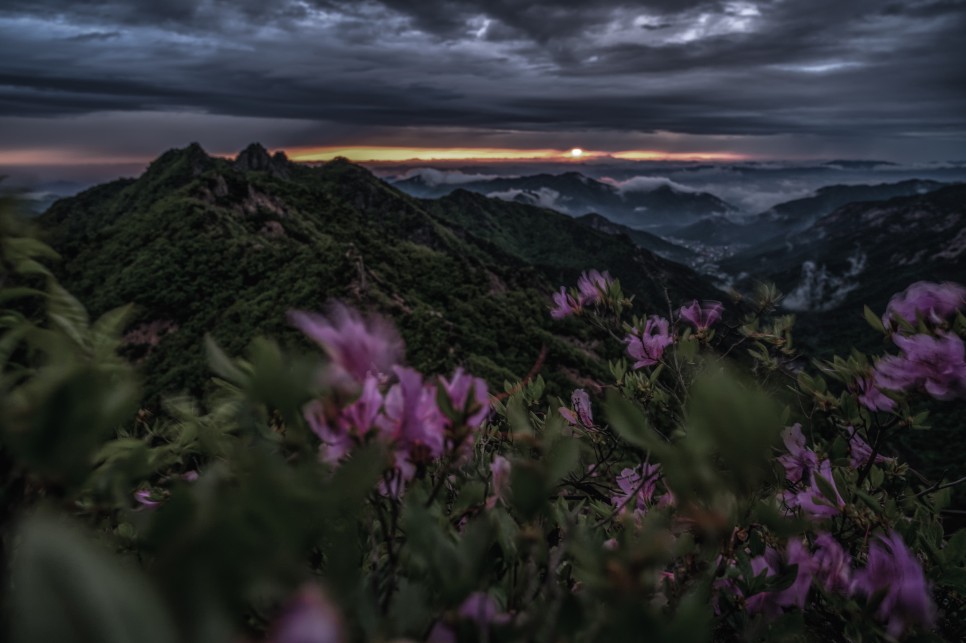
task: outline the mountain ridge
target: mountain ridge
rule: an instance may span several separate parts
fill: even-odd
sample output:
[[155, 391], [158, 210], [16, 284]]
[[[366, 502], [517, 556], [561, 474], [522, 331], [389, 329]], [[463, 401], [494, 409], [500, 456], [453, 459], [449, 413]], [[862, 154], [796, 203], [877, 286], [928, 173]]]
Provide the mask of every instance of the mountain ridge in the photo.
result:
[[570, 171], [557, 174], [544, 173], [511, 177], [493, 177], [456, 183], [440, 182], [429, 182], [420, 174], [401, 180], [394, 181], [393, 185], [410, 194], [422, 198], [440, 198], [459, 189], [553, 209], [575, 216], [596, 212], [618, 223], [639, 229], [676, 229], [691, 221], [714, 214], [723, 215], [738, 212], [735, 207], [712, 194], [693, 190], [676, 189], [667, 181], [659, 180], [649, 189], [625, 187], [611, 182], [594, 179], [578, 172]]
[[[88, 303], [94, 315], [131, 301], [139, 308], [127, 354], [157, 376], [153, 395], [203, 387], [207, 378], [200, 347], [203, 334], [212, 333], [230, 352], [241, 353], [252, 336], [264, 333], [279, 335], [286, 341], [301, 341], [284, 320], [289, 308], [318, 309], [334, 297], [395, 318], [406, 340], [411, 362], [428, 372], [443, 372], [460, 364], [496, 383], [524, 377], [545, 345], [548, 376], [563, 394], [568, 373], [606, 374], [595, 353], [597, 342], [574, 325], [549, 319], [550, 295], [560, 284], [574, 283], [581, 269], [612, 269], [643, 309], [665, 310], [664, 285], [676, 301], [717, 291], [690, 269], [658, 257], [626, 241], [590, 229], [561, 214], [473, 195], [473, 214], [428, 205], [386, 184], [366, 169], [339, 158], [316, 167], [288, 162], [251, 147], [234, 159], [211, 158], [198, 145], [162, 153], [140, 177], [97, 186], [53, 205], [39, 220], [52, 244], [65, 258], [57, 273], [66, 287]], [[523, 213], [557, 243], [542, 262], [529, 261], [525, 252], [465, 222], [484, 212], [507, 223]], [[574, 243], [591, 244], [599, 250], [583, 251], [584, 263], [574, 260]], [[553, 225], [562, 221], [577, 232], [553, 236]], [[652, 283], [658, 274], [668, 282], [658, 287]], [[614, 258], [617, 268], [604, 264]]]

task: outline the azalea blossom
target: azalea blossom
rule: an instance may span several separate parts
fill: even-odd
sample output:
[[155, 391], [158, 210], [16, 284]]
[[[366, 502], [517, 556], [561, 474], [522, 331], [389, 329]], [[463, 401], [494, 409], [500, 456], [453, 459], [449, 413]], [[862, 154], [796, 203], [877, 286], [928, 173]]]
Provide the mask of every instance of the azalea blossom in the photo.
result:
[[682, 306], [679, 310], [680, 317], [691, 324], [698, 330], [706, 330], [717, 322], [720, 318], [723, 311], [723, 306], [721, 302], [715, 301], [705, 301], [700, 303], [695, 299], [689, 306]]
[[447, 394], [454, 409], [460, 412], [469, 412], [464, 423], [473, 430], [479, 428], [486, 419], [490, 410], [488, 388], [485, 380], [470, 375], [464, 372], [462, 368], [457, 368], [453, 375], [449, 380], [442, 378], [441, 382]]
[[580, 425], [591, 428], [594, 424], [592, 410], [589, 396], [584, 389], [577, 389], [573, 391], [571, 399], [573, 409], [565, 407], [560, 407], [559, 412], [570, 424], [575, 426]]
[[883, 388], [899, 391], [922, 386], [933, 398], [945, 400], [966, 394], [966, 358], [963, 341], [958, 335], [943, 332], [935, 336], [921, 334], [910, 336], [895, 335], [894, 340], [903, 353], [898, 356], [887, 356], [878, 362], [875, 369], [876, 380]]
[[559, 292], [553, 295], [554, 306], [551, 310], [551, 317], [554, 319], [561, 319], [581, 312], [581, 304], [575, 297], [568, 293], [566, 287], [561, 287]]
[[816, 538], [816, 549], [813, 559], [813, 570], [816, 580], [828, 591], [848, 592], [851, 581], [851, 558], [839, 543], [831, 534], [823, 533]]
[[509, 614], [502, 612], [496, 600], [484, 592], [474, 592], [467, 597], [461, 605], [457, 613], [463, 618], [475, 622], [478, 626], [483, 627], [495, 624], [499, 625], [508, 623], [511, 618]]
[[512, 467], [510, 461], [502, 456], [496, 456], [490, 466], [492, 481], [492, 491], [494, 503], [496, 499], [505, 499], [506, 494], [509, 489], [509, 480]]
[[602, 273], [596, 270], [590, 270], [589, 272], [585, 272], [578, 278], [577, 287], [579, 292], [581, 305], [594, 304], [601, 302], [613, 281], [611, 277], [607, 271]]
[[146, 509], [154, 509], [160, 506], [161, 504], [160, 500], [155, 500], [153, 492], [149, 489], [142, 489], [137, 491], [133, 494], [136, 502]]
[[337, 302], [332, 305], [330, 313], [326, 315], [297, 311], [288, 313], [291, 323], [323, 348], [330, 358], [335, 371], [334, 380], [347, 375], [357, 383], [362, 383], [368, 374], [388, 374], [401, 359], [403, 351], [403, 343], [393, 325], [380, 317], [362, 318], [358, 312]]
[[756, 593], [746, 598], [746, 605], [749, 613], [761, 613], [769, 617], [777, 616], [787, 607], [804, 608], [812, 581], [814, 564], [811, 554], [800, 540], [794, 539], [788, 543], [784, 561], [779, 553], [771, 547], [767, 548], [764, 555], [753, 558], [750, 562], [751, 568], [756, 577], [765, 572], [766, 578], [775, 576], [783, 566], [797, 565], [796, 578], [790, 586], [783, 590], [775, 592], [767, 591]]
[[427, 461], [443, 454], [445, 439], [445, 418], [436, 405], [434, 387], [425, 386], [421, 374], [413, 369], [396, 366], [395, 370], [398, 380], [385, 395], [384, 413], [380, 418], [380, 428], [384, 436], [399, 447], [409, 452], [410, 461], [414, 463]]
[[855, 383], [855, 388], [858, 393], [858, 400], [863, 406], [872, 411], [892, 411], [896, 405], [895, 401], [886, 395], [876, 383], [879, 378], [873, 377], [859, 377]]
[[370, 374], [365, 378], [360, 395], [357, 399], [343, 408], [330, 411], [322, 401], [318, 400], [309, 403], [302, 412], [311, 430], [320, 440], [320, 458], [325, 462], [333, 464], [339, 461], [373, 429], [377, 427], [384, 400], [379, 389], [379, 381], [375, 375]]
[[[861, 469], [865, 467], [873, 455], [873, 449], [858, 433], [858, 432], [850, 427], [851, 435], [849, 440], [850, 456], [850, 466], [854, 469]], [[892, 461], [892, 458], [888, 458], [880, 454], [876, 454], [875, 459], [875, 463], [884, 463]]]
[[876, 612], [877, 618], [886, 624], [886, 629], [890, 636], [897, 638], [912, 626], [919, 625], [929, 628], [935, 623], [936, 610], [931, 598], [923, 571], [918, 561], [897, 533], [891, 532], [886, 535], [880, 535], [870, 544], [867, 562], [865, 568], [855, 573], [851, 586], [852, 593], [870, 598], [882, 594], [882, 599]]
[[307, 583], [296, 594], [284, 608], [282, 613], [269, 630], [268, 643], [340, 643], [347, 640], [341, 614], [321, 589], [313, 583]]
[[635, 360], [633, 368], [637, 369], [656, 364], [660, 361], [666, 348], [675, 342], [669, 331], [669, 322], [665, 319], [658, 316], [651, 316], [646, 321], [643, 333], [636, 328], [625, 339], [629, 356]]
[[794, 483], [801, 482], [805, 476], [817, 468], [818, 462], [816, 453], [807, 447], [805, 438], [802, 433], [801, 424], [797, 423], [785, 429], [782, 434], [783, 442], [788, 453], [777, 458], [785, 469], [787, 481]]
[[634, 468], [624, 468], [616, 479], [620, 491], [611, 498], [612, 503], [622, 511], [626, 510], [635, 511], [646, 511], [652, 501], [661, 472], [660, 464], [650, 464], [646, 463]]
[[[785, 491], [784, 496], [785, 503], [791, 508], [799, 508], [808, 516], [815, 519], [831, 517], [839, 514], [844, 507], [845, 503], [838, 491], [832, 475], [830, 460], [824, 460], [819, 465], [811, 477], [809, 487], [799, 491]], [[827, 498], [816, 480], [820, 477], [823, 479], [835, 494], [835, 498]]]
[[911, 285], [905, 290], [892, 297], [882, 318], [883, 325], [889, 328], [893, 326], [896, 319], [900, 318], [915, 326], [919, 319], [940, 325], [951, 315], [966, 308], [966, 287], [950, 282], [939, 283], [920, 281]]

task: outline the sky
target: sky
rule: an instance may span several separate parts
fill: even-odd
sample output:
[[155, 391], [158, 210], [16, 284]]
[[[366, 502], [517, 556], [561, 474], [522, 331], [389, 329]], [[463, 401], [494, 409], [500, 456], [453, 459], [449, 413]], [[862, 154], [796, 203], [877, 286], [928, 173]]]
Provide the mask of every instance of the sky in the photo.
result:
[[230, 155], [254, 140], [299, 159], [353, 158], [528, 157], [552, 158], [580, 147], [588, 158], [607, 154], [636, 158], [770, 159], [863, 158], [918, 162], [966, 158], [966, 0], [648, 0], [644, 1], [448, 0], [4, 0], [0, 5], [0, 167], [52, 173], [71, 167], [109, 174], [140, 166], [164, 150], [198, 140], [210, 153]]

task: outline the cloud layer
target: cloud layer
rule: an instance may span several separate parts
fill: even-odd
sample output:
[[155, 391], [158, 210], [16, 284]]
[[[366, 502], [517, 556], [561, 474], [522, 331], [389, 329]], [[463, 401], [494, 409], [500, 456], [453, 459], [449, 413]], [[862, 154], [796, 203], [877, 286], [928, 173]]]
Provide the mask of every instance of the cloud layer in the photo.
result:
[[[34, 146], [85, 145], [112, 132], [116, 114], [166, 114], [128, 140], [141, 152], [155, 154], [159, 138], [174, 146], [186, 143], [175, 121], [212, 121], [215, 141], [236, 147], [262, 134], [270, 146], [451, 144], [466, 147], [582, 147], [599, 150], [656, 149], [687, 152], [712, 149], [770, 156], [885, 156], [952, 157], [966, 155], [966, 42], [962, 38], [966, 5], [962, 0], [917, 0], [894, 4], [871, 0], [649, 1], [381, 0], [220, 0], [124, 1], [9, 0], [0, 7], [0, 127], [25, 139], [17, 145], [0, 141], [0, 151]], [[232, 119], [245, 119], [250, 128], [236, 139], [221, 133]], [[62, 123], [86, 118], [91, 127], [84, 133]]]

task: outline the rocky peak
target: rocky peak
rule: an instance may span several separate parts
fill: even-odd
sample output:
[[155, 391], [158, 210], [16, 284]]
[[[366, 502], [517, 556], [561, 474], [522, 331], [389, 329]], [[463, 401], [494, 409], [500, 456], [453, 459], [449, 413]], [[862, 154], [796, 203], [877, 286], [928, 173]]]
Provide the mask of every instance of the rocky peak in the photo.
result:
[[267, 150], [260, 143], [252, 143], [237, 156], [234, 162], [234, 168], [244, 172], [266, 172], [277, 178], [288, 178], [290, 173], [291, 165], [286, 155], [282, 152], [276, 152], [275, 156], [270, 156]]
[[152, 162], [139, 180], [143, 183], [157, 181], [165, 182], [172, 181], [176, 182], [189, 180], [202, 174], [213, 166], [214, 161], [198, 143], [191, 143], [188, 147], [168, 150]]

